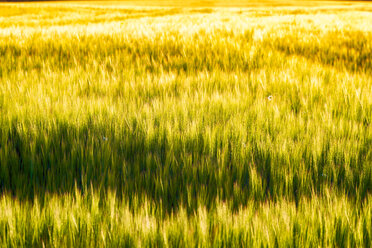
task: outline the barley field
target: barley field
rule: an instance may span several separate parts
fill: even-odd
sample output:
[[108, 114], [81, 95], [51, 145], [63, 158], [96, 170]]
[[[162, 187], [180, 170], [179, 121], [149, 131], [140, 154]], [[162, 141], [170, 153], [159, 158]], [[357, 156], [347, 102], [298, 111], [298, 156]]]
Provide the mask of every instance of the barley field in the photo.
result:
[[0, 3], [0, 247], [360, 247], [371, 248], [372, 241], [372, 2], [260, 1], [160, 1], [86, 2]]

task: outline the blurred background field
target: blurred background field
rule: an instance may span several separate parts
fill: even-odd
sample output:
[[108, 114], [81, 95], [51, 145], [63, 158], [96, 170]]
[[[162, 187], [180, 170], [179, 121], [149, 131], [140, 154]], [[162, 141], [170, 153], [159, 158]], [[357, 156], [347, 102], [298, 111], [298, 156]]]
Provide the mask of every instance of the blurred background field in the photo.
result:
[[6, 247], [39, 246], [62, 247], [120, 246], [201, 247], [371, 247], [372, 229], [371, 191], [372, 187], [372, 24], [372, 5], [367, 2], [268, 1], [264, 2], [211, 1], [157, 2], [124, 1], [118, 2], [0, 3], [0, 245]]

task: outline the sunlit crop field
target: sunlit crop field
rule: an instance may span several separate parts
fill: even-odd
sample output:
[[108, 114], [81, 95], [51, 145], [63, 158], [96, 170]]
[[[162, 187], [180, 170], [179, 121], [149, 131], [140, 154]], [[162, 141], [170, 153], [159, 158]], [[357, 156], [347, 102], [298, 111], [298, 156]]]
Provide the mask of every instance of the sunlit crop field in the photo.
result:
[[372, 3], [289, 1], [244, 2], [235, 1], [179, 1], [68, 2], [0, 4], [0, 247], [284, 247], [372, 247]]

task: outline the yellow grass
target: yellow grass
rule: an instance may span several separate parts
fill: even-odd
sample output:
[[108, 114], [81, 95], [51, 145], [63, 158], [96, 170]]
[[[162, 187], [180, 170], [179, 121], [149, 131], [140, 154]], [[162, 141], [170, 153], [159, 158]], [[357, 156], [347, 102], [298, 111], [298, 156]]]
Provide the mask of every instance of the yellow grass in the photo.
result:
[[372, 6], [369, 2], [287, 1], [137, 1], [0, 3], [0, 247], [7, 247], [134, 247], [149, 246], [174, 247], [371, 247], [372, 127]]

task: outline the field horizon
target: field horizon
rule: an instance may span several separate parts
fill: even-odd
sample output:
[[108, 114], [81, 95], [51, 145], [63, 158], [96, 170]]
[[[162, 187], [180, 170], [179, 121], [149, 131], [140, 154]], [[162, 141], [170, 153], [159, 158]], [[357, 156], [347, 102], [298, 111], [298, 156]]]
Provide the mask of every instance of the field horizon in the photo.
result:
[[369, 2], [265, 1], [231, 1], [227, 4], [222, 1], [180, 1], [170, 6], [170, 1], [120, 1], [86, 2], [61, 2], [0, 3], [0, 247], [305, 247], [371, 247], [372, 231], [372, 24], [372, 6]]
[[108, 5], [114, 6], [139, 7], [149, 6], [156, 7], [220, 7], [255, 7], [259, 6], [268, 7], [275, 7], [292, 6], [296, 7], [303, 6], [315, 7], [324, 6], [335, 6], [355, 4], [359, 3], [364, 4], [370, 0], [296, 0], [265, 0], [261, 1], [255, 0], [233, 0], [229, 1], [221, 0], [203, 0], [199, 1], [195, 0], [124, 0], [95, 0], [91, 1], [83, 0], [16, 0], [1, 0], [0, 2], [5, 3], [63, 3], [61, 4], [70, 3], [85, 3], [105, 5], [110, 4]]

